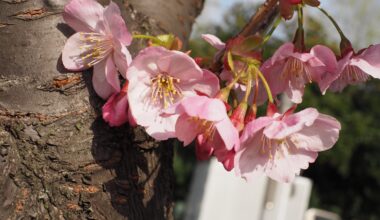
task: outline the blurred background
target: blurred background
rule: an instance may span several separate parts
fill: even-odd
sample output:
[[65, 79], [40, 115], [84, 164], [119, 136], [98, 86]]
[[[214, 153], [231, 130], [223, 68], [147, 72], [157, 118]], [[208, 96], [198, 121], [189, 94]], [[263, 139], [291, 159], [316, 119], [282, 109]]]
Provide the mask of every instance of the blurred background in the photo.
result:
[[[299, 110], [308, 107], [315, 107], [321, 112], [335, 117], [342, 123], [342, 129], [339, 141], [331, 150], [321, 153], [316, 162], [302, 174], [314, 181], [309, 206], [334, 212], [338, 214], [344, 219], [371, 220], [380, 219], [380, 80], [373, 79], [363, 85], [346, 87], [341, 94], [328, 93], [322, 97], [318, 87], [314, 85], [308, 86], [304, 98], [304, 102], [299, 106]], [[205, 7], [200, 17], [198, 17], [194, 26], [190, 46], [193, 56], [211, 56], [216, 51], [199, 37], [203, 33], [215, 34], [224, 41], [238, 32], [263, 1], [257, 0], [206, 0]], [[378, 12], [380, 8], [380, 1], [376, 0], [357, 1], [353, 0], [342, 0], [338, 1], [326, 0], [321, 0], [322, 5], [336, 20], [346, 35], [352, 42], [356, 51], [371, 44], [380, 43], [380, 16]], [[186, 205], [186, 200], [196, 161], [193, 147], [182, 148], [178, 143], [174, 164], [176, 176], [176, 186], [175, 190], [176, 204], [175, 213], [176, 219], [182, 219]], [[306, 42], [309, 48], [316, 44], [326, 44], [337, 52], [340, 37], [331, 24], [317, 9], [309, 8], [305, 11], [306, 19]], [[265, 56], [270, 56], [279, 45], [292, 40], [296, 27], [295, 20], [281, 24], [265, 49]]]

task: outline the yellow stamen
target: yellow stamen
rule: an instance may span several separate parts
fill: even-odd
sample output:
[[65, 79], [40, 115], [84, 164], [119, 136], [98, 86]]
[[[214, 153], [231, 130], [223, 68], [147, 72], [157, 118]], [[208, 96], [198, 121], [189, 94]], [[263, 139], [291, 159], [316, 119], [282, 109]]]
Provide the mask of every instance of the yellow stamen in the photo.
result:
[[180, 83], [180, 79], [172, 77], [165, 73], [161, 73], [151, 80], [152, 86], [152, 90], [151, 99], [156, 102], [161, 101], [163, 101], [164, 108], [168, 108], [169, 104], [173, 104], [176, 98], [181, 96], [182, 95], [182, 91], [178, 85], [176, 84]]
[[103, 35], [96, 33], [84, 33], [80, 33], [81, 40], [83, 44], [80, 48], [83, 52], [80, 57], [82, 62], [87, 64], [88, 68], [94, 65], [104, 59], [112, 50], [112, 39], [108, 38]]
[[205, 120], [206, 119], [201, 119], [197, 117], [192, 117], [187, 120], [189, 120], [195, 125], [198, 133], [203, 135], [206, 141], [207, 140], [212, 140], [214, 136], [215, 132], [215, 129], [214, 122]]

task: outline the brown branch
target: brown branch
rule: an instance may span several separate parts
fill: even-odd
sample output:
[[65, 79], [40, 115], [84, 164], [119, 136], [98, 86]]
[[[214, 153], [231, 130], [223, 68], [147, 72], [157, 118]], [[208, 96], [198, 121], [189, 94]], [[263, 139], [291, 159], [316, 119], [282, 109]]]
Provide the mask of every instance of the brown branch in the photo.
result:
[[272, 22], [274, 18], [278, 13], [279, 10], [278, 5], [278, 1], [280, 0], [266, 0], [266, 2], [258, 8], [258, 9], [255, 13], [250, 19], [249, 21], [237, 36], [248, 37], [248, 36], [256, 34], [257, 32], [265, 30]]
[[[256, 33], [261, 32], [267, 29], [267, 28], [273, 21], [278, 14], [279, 12], [278, 0], [266, 0], [266, 2], [258, 8], [258, 10], [252, 16], [248, 22], [242, 30], [235, 36], [232, 38], [243, 37], [247, 37], [251, 35], [255, 35]], [[221, 69], [223, 64], [222, 60], [224, 52], [224, 49], [223, 51], [219, 53], [219, 57], [217, 57], [213, 63], [210, 68], [213, 72], [219, 72]]]

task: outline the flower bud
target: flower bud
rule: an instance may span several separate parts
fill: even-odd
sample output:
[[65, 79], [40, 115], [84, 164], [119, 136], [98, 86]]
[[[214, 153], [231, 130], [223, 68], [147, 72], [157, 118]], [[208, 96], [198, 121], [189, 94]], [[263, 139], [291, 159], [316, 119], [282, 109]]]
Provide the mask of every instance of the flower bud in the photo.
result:
[[245, 123], [245, 117], [248, 107], [248, 106], [247, 102], [243, 102], [239, 104], [236, 109], [235, 109], [230, 117], [231, 121], [235, 127], [239, 132], [243, 130]]

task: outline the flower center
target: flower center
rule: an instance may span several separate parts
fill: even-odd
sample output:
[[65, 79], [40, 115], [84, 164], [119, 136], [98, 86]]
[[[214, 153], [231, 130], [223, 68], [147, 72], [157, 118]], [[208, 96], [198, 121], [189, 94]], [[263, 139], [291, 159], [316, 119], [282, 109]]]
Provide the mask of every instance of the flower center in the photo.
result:
[[206, 141], [207, 140], [212, 140], [214, 136], [215, 132], [215, 129], [214, 122], [203, 119], [201, 119], [198, 117], [191, 117], [188, 119], [196, 128], [198, 133], [203, 135]]
[[341, 75], [341, 79], [348, 82], [354, 82], [352, 83], [359, 82], [363, 82], [367, 81], [370, 77], [368, 74], [364, 73], [361, 69], [356, 66], [355, 66], [350, 65], [346, 66], [342, 74]]
[[283, 158], [288, 154], [292, 154], [296, 152], [296, 148], [291, 145], [290, 146], [288, 141], [290, 141], [293, 143], [297, 141], [297, 137], [289, 136], [285, 138], [280, 140], [267, 138], [263, 133], [260, 142], [260, 146], [259, 153], [263, 155], [267, 155], [270, 160], [274, 159], [274, 157], [273, 156], [277, 157], [275, 159], [279, 159]]
[[80, 57], [82, 62], [86, 63], [87, 66], [90, 67], [94, 65], [102, 60], [111, 52], [113, 47], [112, 40], [112, 39], [101, 34], [97, 33], [87, 33], [81, 32], [80, 35], [82, 43], [82, 44], [79, 48], [83, 51]]
[[156, 102], [159, 101], [163, 102], [164, 108], [168, 108], [169, 104], [173, 104], [175, 98], [179, 97], [182, 95], [182, 91], [178, 85], [179, 82], [180, 84], [180, 79], [170, 76], [165, 73], [161, 73], [151, 80], [152, 84], [152, 92], [151, 96], [152, 100]]
[[312, 82], [312, 80], [310, 72], [307, 66], [300, 60], [296, 58], [292, 57], [289, 57], [286, 62], [283, 70], [281, 74], [281, 77], [284, 79], [290, 78], [290, 79], [294, 77], [299, 79], [300, 78], [304, 80], [306, 82]]

